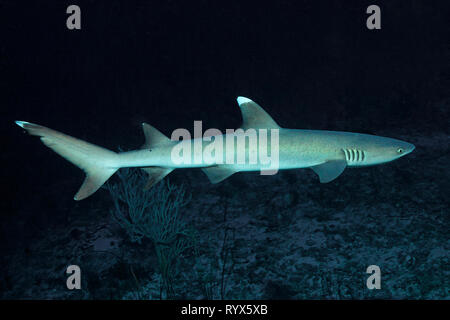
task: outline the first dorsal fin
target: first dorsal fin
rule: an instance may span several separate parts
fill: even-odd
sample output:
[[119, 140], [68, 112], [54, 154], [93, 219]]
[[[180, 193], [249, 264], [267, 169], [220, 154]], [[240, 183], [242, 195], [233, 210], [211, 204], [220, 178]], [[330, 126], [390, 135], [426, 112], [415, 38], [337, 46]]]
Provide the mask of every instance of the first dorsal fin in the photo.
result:
[[257, 129], [280, 129], [280, 127], [271, 117], [265, 110], [256, 103], [248, 98], [242, 97], [238, 97], [237, 100], [241, 110], [243, 121], [241, 128], [245, 130], [250, 128]]
[[142, 125], [145, 137], [145, 143], [142, 147], [142, 149], [146, 149], [151, 147], [152, 146], [170, 141], [170, 139], [158, 130], [152, 126], [146, 123], [142, 123]]

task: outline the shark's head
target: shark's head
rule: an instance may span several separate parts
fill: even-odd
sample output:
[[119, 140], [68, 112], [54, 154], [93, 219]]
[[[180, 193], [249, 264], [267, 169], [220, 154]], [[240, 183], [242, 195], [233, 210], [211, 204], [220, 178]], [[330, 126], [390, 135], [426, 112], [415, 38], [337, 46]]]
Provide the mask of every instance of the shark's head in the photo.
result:
[[408, 154], [412, 152], [416, 148], [413, 144], [403, 141], [391, 138], [381, 137], [376, 136], [372, 142], [367, 144], [364, 149], [365, 153], [364, 165], [375, 165], [389, 162], [395, 160]]

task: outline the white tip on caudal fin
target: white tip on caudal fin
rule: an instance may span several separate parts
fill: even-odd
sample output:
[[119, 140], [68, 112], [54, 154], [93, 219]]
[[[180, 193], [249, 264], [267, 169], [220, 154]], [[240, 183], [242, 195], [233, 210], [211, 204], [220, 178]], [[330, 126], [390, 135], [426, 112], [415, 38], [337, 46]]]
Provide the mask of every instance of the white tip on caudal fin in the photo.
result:
[[74, 198], [76, 200], [81, 200], [86, 198], [99, 189], [118, 169], [118, 154], [103, 148], [39, 125], [23, 121], [16, 121], [16, 124], [26, 130], [29, 134], [41, 137], [41, 141], [48, 147], [66, 159], [80, 168], [87, 174], [84, 182]]
[[30, 123], [23, 121], [15, 121], [16, 124], [21, 127], [22, 127], [23, 129], [26, 124], [30, 124]]

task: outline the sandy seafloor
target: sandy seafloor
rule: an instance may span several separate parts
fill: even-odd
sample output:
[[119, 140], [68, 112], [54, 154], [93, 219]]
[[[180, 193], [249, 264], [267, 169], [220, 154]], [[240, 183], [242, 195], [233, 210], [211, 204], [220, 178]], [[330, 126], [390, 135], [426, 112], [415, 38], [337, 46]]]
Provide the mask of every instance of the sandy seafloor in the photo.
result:
[[[261, 176], [257, 173], [239, 173], [213, 186], [200, 170], [177, 170], [168, 177], [172, 183], [185, 185], [193, 199], [183, 211], [183, 217], [199, 234], [196, 250], [189, 250], [179, 257], [178, 265], [179, 271], [175, 283], [175, 298], [190, 299], [444, 299], [450, 299], [449, 228], [449, 136], [445, 134], [419, 135], [409, 132], [390, 133], [386, 134], [414, 143], [417, 150], [402, 159], [380, 166], [347, 170], [333, 183], [320, 184], [312, 171], [307, 169], [283, 171], [274, 176]], [[30, 245], [4, 256], [1, 299], [160, 299], [160, 283], [155, 251], [151, 242], [132, 243], [127, 235], [111, 217], [112, 202], [107, 191], [101, 190], [90, 199], [79, 203], [69, 200], [54, 204], [65, 218], [60, 223], [40, 232]], [[82, 290], [69, 291], [65, 285], [67, 264], [79, 264], [82, 270]], [[373, 264], [381, 267], [381, 290], [366, 289], [366, 267]], [[25, 207], [29, 210], [41, 210], [43, 196], [37, 196]], [[63, 181], [59, 188], [49, 188], [50, 192], [66, 192]], [[224, 252], [227, 257], [224, 265]]]

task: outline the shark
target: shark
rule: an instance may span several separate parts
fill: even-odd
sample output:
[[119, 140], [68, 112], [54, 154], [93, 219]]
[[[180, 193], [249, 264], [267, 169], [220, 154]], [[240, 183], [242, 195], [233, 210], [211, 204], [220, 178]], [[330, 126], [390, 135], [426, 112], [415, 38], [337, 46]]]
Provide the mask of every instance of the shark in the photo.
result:
[[[161, 180], [176, 168], [201, 168], [212, 183], [219, 183], [237, 172], [268, 170], [268, 165], [259, 160], [255, 162], [229, 163], [222, 161], [198, 161], [176, 162], [173, 158], [173, 149], [180, 145], [185, 147], [199, 144], [206, 148], [211, 142], [212, 136], [207, 139], [197, 137], [175, 141], [147, 123], [142, 124], [145, 142], [141, 149], [123, 152], [115, 152], [40, 125], [24, 121], [14, 122], [31, 135], [38, 136], [45, 145], [85, 172], [85, 179], [73, 200], [82, 200], [93, 194], [119, 169], [125, 167], [136, 167], [141, 168], [148, 173], [149, 178], [146, 188], [150, 187]], [[401, 140], [373, 135], [360, 133], [336, 131], [292, 129], [280, 127], [262, 107], [250, 99], [239, 96], [237, 101], [241, 111], [243, 121], [239, 132], [212, 135], [215, 141], [224, 141], [228, 138], [234, 139], [251, 129], [276, 131], [277, 135], [276, 145], [278, 154], [277, 169], [289, 169], [310, 168], [316, 173], [321, 183], [328, 183], [340, 176], [347, 167], [362, 167], [383, 164], [396, 160], [412, 152], [416, 147], [412, 144]], [[250, 141], [242, 148], [227, 148], [223, 157], [234, 159], [242, 155], [247, 160], [252, 146]], [[269, 151], [275, 149], [272, 139], [268, 146]], [[195, 158], [195, 148], [188, 148], [184, 150], [194, 150], [189, 157]], [[256, 153], [260, 152], [260, 148], [256, 148]]]

